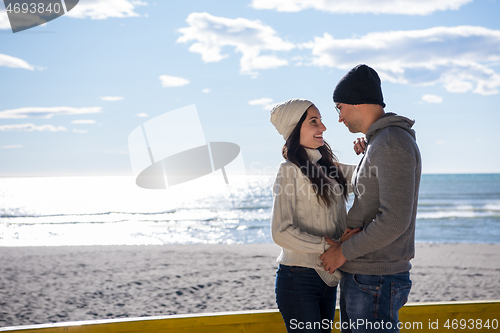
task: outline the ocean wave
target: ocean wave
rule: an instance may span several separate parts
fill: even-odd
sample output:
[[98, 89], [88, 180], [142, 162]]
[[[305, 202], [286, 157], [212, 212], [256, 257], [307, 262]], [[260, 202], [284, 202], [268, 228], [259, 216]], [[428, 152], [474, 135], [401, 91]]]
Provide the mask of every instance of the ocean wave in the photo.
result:
[[168, 211], [156, 212], [118, 212], [114, 211], [104, 212], [89, 213], [75, 214], [45, 214], [27, 213], [19, 209], [15, 209], [11, 211], [13, 212], [0, 211], [0, 218], [40, 218], [53, 217], [76, 216], [98, 216], [118, 214], [137, 215], [150, 215], [171, 214], [176, 212], [178, 210], [174, 209]]
[[35, 212], [27, 210], [23, 208], [4, 208], [0, 209], [0, 218], [6, 218], [25, 217], [29, 217], [38, 216]]
[[125, 215], [146, 215], [144, 216], [154, 215], [173, 214], [181, 212], [193, 212], [210, 210], [211, 211], [247, 211], [272, 209], [271, 205], [237, 206], [232, 206], [230, 205], [226, 207], [213, 207], [185, 208], [181, 207], [164, 211], [146, 212], [113, 211], [81, 213], [71, 213], [49, 214], [44, 214], [26, 210], [22, 208], [16, 208], [0, 209], [0, 218], [40, 218], [69, 216], [73, 217], [86, 216], [95, 216], [118, 215], [122, 214]]
[[494, 202], [486, 204], [483, 203], [474, 205], [469, 204], [459, 205], [441, 205], [443, 204], [435, 205], [422, 205], [419, 203], [417, 214], [417, 219], [435, 219], [458, 218], [500, 218], [500, 202]]
[[499, 211], [500, 213], [500, 202], [496, 203], [494, 203], [488, 204], [484, 206], [484, 209], [490, 211]]
[[435, 193], [419, 192], [419, 201], [422, 200], [440, 201], [445, 200], [469, 200], [472, 198], [475, 200], [491, 200], [491, 199], [495, 200], [500, 198], [500, 192], [477, 192], [473, 193], [461, 192], [449, 192]]
[[455, 211], [446, 211], [424, 212], [417, 212], [417, 219], [445, 219], [466, 218], [500, 218], [500, 212], [479, 210], [465, 211], [467, 210], [459, 210]]
[[242, 209], [216, 210], [208, 209], [178, 209], [161, 212], [142, 213], [134, 212], [113, 212], [86, 214], [60, 214], [29, 216], [23, 215], [18, 215], [10, 217], [5, 217], [0, 220], [0, 224], [25, 225], [40, 225], [45, 224], [49, 225], [66, 224], [85, 224], [126, 222], [139, 223], [197, 222], [210, 223], [231, 223], [230, 221], [246, 222], [253, 221], [269, 221], [270, 217], [270, 208], [259, 208], [254, 210]]

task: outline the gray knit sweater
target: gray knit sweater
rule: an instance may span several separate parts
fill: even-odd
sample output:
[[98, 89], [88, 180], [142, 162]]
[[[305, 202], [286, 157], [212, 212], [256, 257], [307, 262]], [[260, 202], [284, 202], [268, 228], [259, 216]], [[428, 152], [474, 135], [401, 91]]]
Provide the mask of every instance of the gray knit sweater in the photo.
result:
[[[273, 205], [271, 225], [272, 238], [276, 244], [282, 247], [281, 253], [277, 260], [282, 265], [307, 267], [315, 269], [326, 284], [330, 286], [336, 286], [341, 276], [338, 270], [331, 274], [325, 270], [321, 263], [320, 257], [330, 246], [325, 240], [324, 236], [328, 236], [333, 239], [339, 239], [345, 229], [347, 214], [345, 200], [341, 193], [336, 193], [336, 201], [329, 207], [318, 200], [311, 182], [294, 163], [287, 160], [280, 164], [279, 170], [273, 188]], [[346, 179], [350, 179], [356, 166], [340, 164], [341, 170]], [[315, 163], [322, 157], [320, 152], [315, 149], [306, 149], [311, 162]]]
[[347, 224], [348, 228], [364, 227], [363, 231], [341, 244], [342, 252], [348, 261], [341, 267], [342, 271], [357, 274], [382, 275], [393, 274], [411, 270], [410, 260], [414, 257], [414, 243], [415, 225], [421, 170], [421, 156], [415, 140], [415, 132], [410, 128], [415, 124], [413, 120], [391, 113], [387, 113], [371, 125], [366, 135], [368, 144], [364, 155], [352, 180], [355, 196], [352, 208], [348, 211]]

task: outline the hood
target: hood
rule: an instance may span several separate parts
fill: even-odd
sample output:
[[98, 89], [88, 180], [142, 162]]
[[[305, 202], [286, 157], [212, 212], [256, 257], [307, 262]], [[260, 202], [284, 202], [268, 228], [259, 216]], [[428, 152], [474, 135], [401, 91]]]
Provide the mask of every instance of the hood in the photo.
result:
[[415, 132], [412, 128], [415, 122], [414, 120], [398, 115], [394, 113], [385, 113], [384, 115], [371, 125], [366, 134], [366, 139], [368, 143], [373, 136], [374, 136], [383, 129], [387, 127], [399, 127], [407, 131], [416, 140], [416, 136]]

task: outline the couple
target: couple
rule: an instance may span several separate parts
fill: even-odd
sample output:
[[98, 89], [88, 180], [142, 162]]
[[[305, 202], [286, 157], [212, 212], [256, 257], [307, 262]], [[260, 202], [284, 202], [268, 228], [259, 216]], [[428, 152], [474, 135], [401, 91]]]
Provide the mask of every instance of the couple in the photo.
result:
[[[272, 236], [275, 243], [282, 247], [276, 279], [276, 300], [288, 332], [330, 332], [334, 317], [337, 287], [340, 281], [341, 332], [398, 332], [398, 311], [406, 302], [411, 286], [409, 272], [414, 254], [414, 234], [421, 169], [421, 158], [412, 127], [413, 121], [392, 113], [385, 113], [380, 78], [373, 69], [365, 65], [357, 65], [341, 79], [334, 90], [333, 98], [340, 122], [344, 123], [352, 133], [363, 132], [367, 139], [355, 141], [355, 151], [365, 153], [358, 166], [339, 163], [322, 136], [326, 129], [321, 120], [320, 112], [311, 101], [298, 99], [290, 100], [274, 107], [271, 112], [271, 122], [286, 141], [282, 153], [285, 161], [281, 163], [273, 189]], [[356, 195], [351, 209], [346, 212], [346, 201], [351, 190]]]

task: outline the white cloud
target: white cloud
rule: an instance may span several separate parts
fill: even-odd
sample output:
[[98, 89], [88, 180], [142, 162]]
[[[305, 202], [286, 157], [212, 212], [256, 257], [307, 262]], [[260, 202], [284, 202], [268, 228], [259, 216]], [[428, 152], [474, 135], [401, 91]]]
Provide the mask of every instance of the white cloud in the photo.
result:
[[74, 120], [70, 122], [73, 124], [96, 124], [96, 121], [94, 120]]
[[119, 18], [134, 17], [141, 16], [134, 11], [136, 6], [144, 6], [144, 2], [121, 0], [88, 0], [84, 1], [81, 1], [70, 11], [66, 15], [70, 17], [77, 18], [104, 19], [112, 17]]
[[21, 119], [31, 117], [51, 118], [56, 115], [74, 115], [96, 113], [100, 113], [103, 108], [99, 107], [75, 108], [73, 107], [26, 107], [22, 108], [0, 111], [0, 119]]
[[[94, 19], [121, 18], [141, 16], [134, 11], [135, 7], [140, 6], [147, 6], [147, 2], [141, 1], [115, 0], [87, 0], [85, 1], [79, 1], [77, 5], [64, 16], [83, 19], [87, 18]], [[0, 9], [0, 29], [11, 29], [9, 20], [6, 12], [4, 9]]]
[[442, 145], [446, 143], [446, 141], [444, 140], [438, 140], [436, 143], [440, 145]]
[[426, 94], [422, 96], [422, 101], [429, 103], [441, 103], [443, 102], [443, 98], [439, 96], [430, 94]]
[[[18, 58], [3, 54], [0, 54], [0, 66], [2, 66], [14, 68], [20, 68], [24, 69], [33, 70], [36, 68], [34, 66], [19, 58]], [[1, 26], [1, 22], [0, 20], [0, 24]]]
[[0, 10], [0, 29], [11, 29], [11, 28], [7, 13], [5, 10], [1, 9]]
[[140, 113], [135, 115], [138, 117], [148, 117], [150, 116], [146, 113]]
[[18, 144], [16, 145], [6, 145], [0, 146], [0, 149], [19, 149], [25, 147], [22, 145]]
[[205, 93], [209, 93], [211, 90], [207, 88], [205, 89], [203, 89], [202, 92]]
[[123, 97], [115, 96], [104, 96], [106, 97], [101, 97], [101, 100], [106, 101], [119, 101], [124, 99]]
[[312, 9], [339, 14], [369, 13], [376, 14], [393, 14], [416, 15], [429, 15], [436, 11], [457, 10], [462, 6], [474, 0], [421, 0], [417, 1], [411, 0], [380, 0], [376, 1], [370, 0], [253, 0], [250, 6], [256, 9], [271, 9], [283, 12], [297, 12], [308, 9]]
[[260, 98], [262, 99], [257, 99], [249, 101], [248, 102], [249, 105], [261, 105], [264, 107], [261, 109], [270, 111], [274, 106], [278, 104], [279, 103], [274, 102], [273, 99], [269, 98]]
[[255, 70], [272, 68], [288, 65], [288, 61], [280, 58], [273, 54], [260, 54], [265, 52], [288, 51], [296, 47], [294, 44], [282, 40], [271, 27], [264, 24], [258, 20], [253, 21], [243, 18], [232, 19], [213, 16], [207, 13], [191, 13], [186, 20], [190, 27], [178, 29], [183, 35], [176, 40], [180, 43], [196, 42], [189, 47], [190, 52], [200, 53], [204, 62], [218, 62], [229, 56], [221, 53], [224, 46], [231, 46], [235, 47], [236, 52], [242, 54], [240, 61], [240, 69], [241, 73], [246, 74], [256, 75]]
[[74, 129], [73, 128], [73, 133], [81, 134], [85, 134], [88, 133], [88, 130]]
[[190, 83], [190, 81], [186, 79], [179, 77], [170, 76], [166, 75], [162, 75], [159, 77], [161, 82], [162, 87], [178, 87], [186, 85]]
[[347, 70], [360, 63], [365, 63], [376, 69], [383, 80], [404, 84], [427, 85], [441, 84], [450, 92], [472, 92], [484, 95], [496, 94], [500, 85], [500, 75], [487, 66], [500, 60], [500, 31], [481, 27], [466, 26], [438, 27], [423, 30], [382, 32], [370, 33], [359, 38], [345, 39], [335, 39], [327, 33], [320, 37], [315, 37], [313, 41], [300, 45], [311, 50], [313, 57], [311, 65], [334, 67]]
[[33, 124], [29, 123], [25, 124], [4, 125], [0, 125], [0, 131], [24, 131], [24, 132], [43, 131], [55, 132], [59, 131], [66, 131], [68, 130], [64, 127], [60, 126], [54, 126], [49, 124], [37, 126]]

